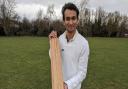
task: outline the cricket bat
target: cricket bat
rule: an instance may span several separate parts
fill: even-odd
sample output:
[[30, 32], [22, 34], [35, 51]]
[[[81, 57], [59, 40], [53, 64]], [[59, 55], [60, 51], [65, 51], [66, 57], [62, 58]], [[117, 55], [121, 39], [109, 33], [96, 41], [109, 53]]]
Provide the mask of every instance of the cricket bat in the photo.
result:
[[52, 85], [52, 89], [64, 89], [64, 84], [62, 72], [62, 68], [61, 57], [60, 49], [59, 42], [58, 38], [51, 38], [50, 41], [50, 49], [51, 63], [51, 77]]

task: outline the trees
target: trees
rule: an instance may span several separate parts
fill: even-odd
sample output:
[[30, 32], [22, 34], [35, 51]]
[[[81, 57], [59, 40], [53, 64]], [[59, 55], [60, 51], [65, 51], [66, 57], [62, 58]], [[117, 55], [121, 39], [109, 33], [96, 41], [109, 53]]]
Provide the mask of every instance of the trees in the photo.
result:
[[87, 7], [88, 1], [90, 0], [78, 0], [80, 1], [76, 0], [74, 2], [78, 5], [79, 11], [79, 27], [78, 28], [81, 34], [85, 36], [90, 35], [90, 24], [91, 26], [90, 19], [91, 15], [90, 11]]
[[106, 27], [105, 29], [106, 21], [106, 14], [104, 10], [100, 7], [96, 10], [95, 14], [95, 18], [92, 30], [92, 34], [95, 36], [106, 36]]
[[62, 34], [65, 30], [65, 28], [62, 21], [58, 20], [54, 20], [56, 21], [52, 21], [54, 22], [51, 24], [54, 30], [57, 31], [58, 35], [58, 36]]
[[89, 0], [80, 0], [78, 7], [79, 7], [80, 15], [79, 20], [80, 18], [80, 25], [83, 26], [84, 26], [84, 23], [89, 19], [87, 19], [90, 15], [89, 16], [89, 12], [86, 7]]
[[128, 34], [128, 17], [126, 16], [122, 16], [122, 20], [120, 21], [120, 25], [119, 29], [117, 33], [117, 37], [122, 37]]
[[22, 21], [19, 25], [19, 29], [17, 33], [16, 34], [16, 35], [21, 36], [27, 35], [31, 35], [31, 30], [30, 32], [31, 28], [31, 22], [27, 19], [29, 18], [24, 17]]
[[[10, 35], [28, 35], [48, 36], [49, 32], [53, 30], [55, 30], [60, 34], [65, 31], [65, 29], [60, 19], [57, 19], [55, 9], [54, 4], [49, 5], [47, 8], [46, 14], [44, 14], [42, 9], [39, 9], [36, 16], [37, 17], [36, 19], [31, 21], [26, 17], [23, 18], [23, 21], [20, 17], [14, 10], [16, 5], [15, 0], [0, 0], [0, 29], [3, 29], [0, 31], [0, 35], [4, 35], [5, 34], [9, 36]], [[77, 5], [79, 9], [80, 13], [79, 22], [80, 22], [78, 28], [79, 32], [84, 36], [91, 36], [110, 37], [122, 37], [126, 34], [127, 36], [128, 32], [128, 16], [122, 15], [118, 12], [117, 11], [113, 12], [107, 12], [101, 7], [97, 8], [95, 12], [95, 9], [94, 11], [86, 7], [89, 1], [90, 0], [75, 0], [75, 2]]]
[[40, 9], [39, 10], [37, 13], [37, 18], [35, 22], [34, 26], [38, 28], [33, 30], [37, 30], [38, 31], [34, 31], [38, 33], [35, 34], [39, 35], [43, 34], [43, 30], [44, 30], [42, 26], [43, 25], [42, 20], [43, 11], [44, 10]]
[[4, 30], [7, 36], [8, 35], [9, 35], [11, 25], [11, 21], [15, 14], [15, 10], [14, 9], [16, 5], [15, 0], [0, 0], [0, 17], [2, 20], [2, 24], [4, 28]]
[[54, 9], [54, 4], [52, 4], [48, 6], [47, 11], [46, 17], [50, 19], [51, 20], [55, 19], [56, 18], [55, 7]]

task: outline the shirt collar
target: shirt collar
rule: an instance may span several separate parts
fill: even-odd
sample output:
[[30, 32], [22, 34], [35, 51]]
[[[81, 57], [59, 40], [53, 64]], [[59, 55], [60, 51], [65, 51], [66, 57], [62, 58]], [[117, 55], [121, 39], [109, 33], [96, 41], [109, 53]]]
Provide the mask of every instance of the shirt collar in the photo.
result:
[[[69, 40], [69, 42], [70, 42], [74, 41], [78, 33], [77, 29], [72, 39]], [[67, 31], [64, 32], [65, 39], [67, 39], [66, 36]]]

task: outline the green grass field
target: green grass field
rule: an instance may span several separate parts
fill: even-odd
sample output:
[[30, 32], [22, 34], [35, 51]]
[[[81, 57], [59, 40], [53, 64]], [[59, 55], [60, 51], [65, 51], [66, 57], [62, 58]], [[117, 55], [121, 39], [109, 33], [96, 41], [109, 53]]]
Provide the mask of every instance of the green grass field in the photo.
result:
[[[49, 45], [48, 40], [48, 38], [40, 37], [0, 37], [0, 89], [51, 89], [50, 72], [50, 62], [48, 54]], [[86, 79], [83, 83], [82, 85], [82, 89], [128, 89], [128, 38], [88, 38], [90, 46], [90, 58], [89, 60], [88, 71]]]

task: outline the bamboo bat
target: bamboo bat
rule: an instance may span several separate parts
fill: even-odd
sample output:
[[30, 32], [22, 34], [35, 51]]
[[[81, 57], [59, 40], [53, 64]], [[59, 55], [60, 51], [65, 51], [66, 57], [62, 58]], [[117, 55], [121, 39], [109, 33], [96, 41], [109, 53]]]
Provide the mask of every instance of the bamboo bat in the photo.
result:
[[62, 68], [61, 57], [59, 43], [58, 38], [51, 38], [50, 41], [50, 48], [51, 62], [51, 73], [52, 85], [52, 89], [64, 89], [64, 85], [62, 72]]

